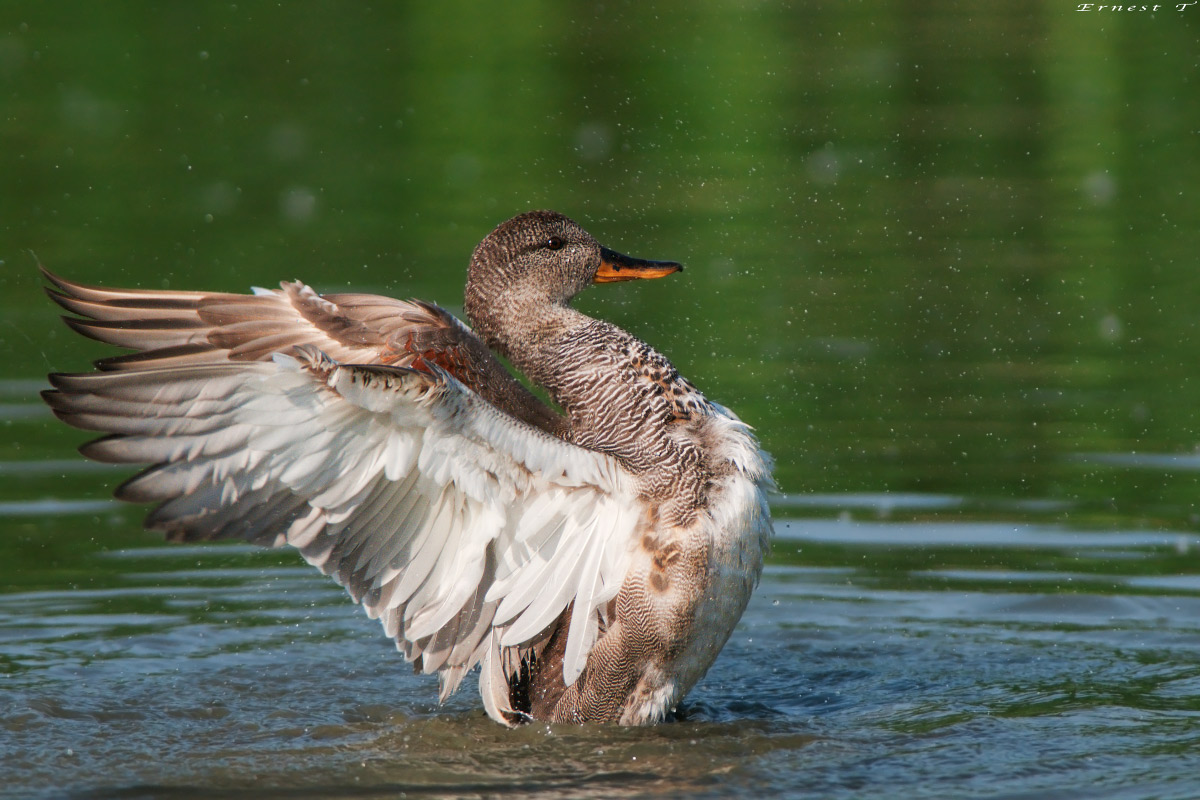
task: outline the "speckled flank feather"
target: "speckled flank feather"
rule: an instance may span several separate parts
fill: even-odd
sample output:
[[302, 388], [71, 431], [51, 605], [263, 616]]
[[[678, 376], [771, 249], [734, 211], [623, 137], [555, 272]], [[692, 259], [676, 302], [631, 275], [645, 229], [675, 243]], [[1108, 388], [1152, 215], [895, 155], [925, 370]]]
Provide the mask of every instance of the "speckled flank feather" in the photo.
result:
[[[586, 317], [566, 303], [594, 280], [605, 251], [572, 221], [552, 212], [532, 212], [501, 225], [478, 246], [465, 295], [478, 335], [437, 306], [358, 294], [319, 295], [299, 282], [246, 295], [101, 289], [48, 276], [74, 330], [136, 352], [98, 362], [96, 374], [54, 376], [45, 401], [69, 424], [110, 434], [82, 449], [95, 460], [150, 465], [117, 490], [123, 500], [157, 503], [146, 522], [178, 541], [236, 537], [267, 546], [290, 545], [349, 590], [421, 671], [438, 674], [444, 699], [477, 663], [487, 713], [508, 725], [524, 719], [642, 724], [661, 720], [705, 672], [739, 620], [762, 567], [771, 532], [766, 500], [771, 468], [746, 425], [699, 393], [661, 354], [613, 325]], [[564, 413], [548, 408], [510, 375], [488, 349], [496, 349], [549, 393]]]

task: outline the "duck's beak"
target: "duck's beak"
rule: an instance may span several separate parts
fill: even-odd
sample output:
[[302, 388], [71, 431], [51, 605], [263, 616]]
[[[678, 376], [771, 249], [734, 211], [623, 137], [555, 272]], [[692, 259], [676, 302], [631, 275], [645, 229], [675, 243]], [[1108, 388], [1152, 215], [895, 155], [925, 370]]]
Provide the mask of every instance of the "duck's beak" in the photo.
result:
[[601, 283], [639, 279], [659, 278], [684, 269], [680, 263], [666, 261], [654, 261], [635, 258], [601, 247], [601, 264], [594, 279], [594, 283]]

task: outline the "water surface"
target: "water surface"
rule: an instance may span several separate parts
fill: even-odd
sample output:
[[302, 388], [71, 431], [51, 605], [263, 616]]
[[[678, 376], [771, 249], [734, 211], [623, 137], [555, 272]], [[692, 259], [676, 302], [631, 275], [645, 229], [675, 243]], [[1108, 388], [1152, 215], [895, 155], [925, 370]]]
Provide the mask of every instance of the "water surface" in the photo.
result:
[[0, 638], [7, 710], [0, 732], [8, 785], [30, 795], [117, 796], [285, 795], [302, 790], [307, 796], [488, 795], [516, 790], [534, 796], [734, 795], [751, 789], [786, 796], [859, 796], [888, 788], [905, 796], [1115, 796], [1190, 796], [1200, 759], [1200, 536], [936, 518], [916, 523], [858, 519], [847, 512], [840, 520], [783, 520], [775, 557], [740, 627], [708, 676], [682, 707], [679, 721], [648, 729], [531, 725], [511, 732], [486, 719], [472, 682], [439, 708], [433, 679], [412, 674], [386, 640], [335, 586], [305, 566], [240, 545], [209, 547], [134, 546], [80, 556], [90, 576], [79, 585], [24, 590], [0, 596]]

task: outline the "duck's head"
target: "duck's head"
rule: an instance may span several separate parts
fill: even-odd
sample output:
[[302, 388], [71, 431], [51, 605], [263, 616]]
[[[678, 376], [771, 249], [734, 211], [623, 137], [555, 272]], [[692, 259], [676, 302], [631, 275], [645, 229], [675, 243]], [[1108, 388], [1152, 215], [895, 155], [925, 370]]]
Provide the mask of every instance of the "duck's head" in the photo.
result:
[[542, 210], [527, 212], [502, 223], [477, 246], [472, 257], [465, 295], [465, 310], [480, 332], [493, 342], [503, 332], [498, 328], [511, 327], [514, 315], [536, 314], [539, 308], [562, 306], [592, 283], [662, 277], [682, 269], [679, 263], [632, 258], [604, 247], [574, 221], [558, 212]]

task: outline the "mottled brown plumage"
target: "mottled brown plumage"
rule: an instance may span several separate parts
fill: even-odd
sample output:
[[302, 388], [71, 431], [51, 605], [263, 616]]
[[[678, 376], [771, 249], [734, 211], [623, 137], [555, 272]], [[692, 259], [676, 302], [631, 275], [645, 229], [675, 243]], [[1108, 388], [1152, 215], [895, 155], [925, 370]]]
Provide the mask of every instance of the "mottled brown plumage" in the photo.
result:
[[[603, 248], [572, 220], [543, 210], [509, 219], [481, 242], [471, 260], [465, 303], [475, 332], [435, 305], [357, 294], [318, 295], [298, 281], [252, 295], [108, 289], [78, 285], [49, 274], [51, 298], [74, 314], [67, 323], [85, 336], [136, 351], [98, 362], [92, 375], [54, 375], [46, 400], [64, 422], [111, 434], [83, 448], [89, 458], [150, 466], [117, 490], [124, 500], [158, 503], [146, 522], [178, 541], [236, 537], [268, 546], [290, 545], [349, 590], [421, 671], [438, 673], [444, 698], [477, 663], [485, 708], [498, 721], [616, 722], [640, 725], [662, 719], [705, 672], [731, 632], [759, 575], [771, 528], [764, 495], [770, 484], [769, 463], [744, 424], [683, 379], [667, 359], [623, 330], [570, 309], [569, 300], [592, 283], [666, 275], [679, 265], [635, 260]], [[508, 373], [493, 349], [548, 392], [562, 413], [545, 405]]]

